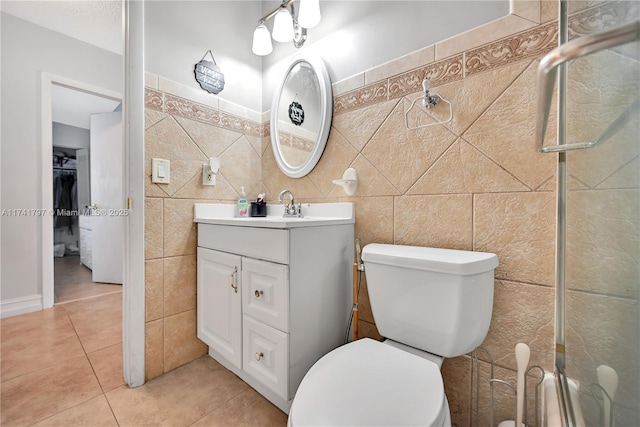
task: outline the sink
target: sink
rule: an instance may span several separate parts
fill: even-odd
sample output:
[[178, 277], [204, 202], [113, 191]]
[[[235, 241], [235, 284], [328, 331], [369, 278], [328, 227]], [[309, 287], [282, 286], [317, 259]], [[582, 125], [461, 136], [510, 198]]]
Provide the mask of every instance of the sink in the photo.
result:
[[194, 204], [194, 222], [199, 223], [266, 228], [290, 228], [345, 224], [353, 224], [355, 220], [353, 203], [302, 203], [303, 218], [283, 218], [284, 206], [280, 204], [267, 204], [267, 217], [235, 217], [236, 204]]

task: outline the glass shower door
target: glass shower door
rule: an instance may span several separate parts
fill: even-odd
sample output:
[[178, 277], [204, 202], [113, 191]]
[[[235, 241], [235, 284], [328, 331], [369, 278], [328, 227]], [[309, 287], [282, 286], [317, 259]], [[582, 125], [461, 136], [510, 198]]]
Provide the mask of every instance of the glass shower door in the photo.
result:
[[[560, 8], [560, 46], [542, 59], [538, 74], [538, 107], [536, 140], [540, 151], [558, 154], [557, 266], [556, 283], [556, 368], [564, 424], [572, 426], [640, 426], [640, 70], [640, 3], [633, 1], [605, 2], [594, 5], [593, 13], [581, 14], [594, 18], [588, 23], [594, 25], [592, 34], [580, 37], [571, 31], [572, 19], [567, 14], [567, 2], [562, 0]], [[558, 145], [543, 143], [558, 69]]]
[[566, 152], [566, 229], [565, 264], [565, 333], [564, 364], [566, 376], [579, 384], [578, 402], [573, 402], [577, 422], [580, 426], [580, 413], [586, 426], [640, 426], [640, 338], [640, 313], [639, 308], [640, 286], [640, 114], [636, 107], [640, 94], [640, 43], [637, 41], [606, 50], [572, 61], [567, 69], [566, 134], [567, 143], [578, 141], [596, 141], [607, 127], [626, 114], [628, 120], [618, 128], [613, 136], [594, 147]]

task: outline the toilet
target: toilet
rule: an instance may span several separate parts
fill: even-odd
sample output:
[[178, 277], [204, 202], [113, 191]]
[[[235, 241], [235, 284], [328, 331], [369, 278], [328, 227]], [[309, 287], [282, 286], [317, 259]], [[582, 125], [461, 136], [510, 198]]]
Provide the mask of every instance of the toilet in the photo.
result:
[[385, 340], [381, 342], [366, 338], [342, 346], [325, 355], [312, 366], [303, 379], [294, 397], [289, 414], [288, 426], [451, 426], [451, 419], [440, 369], [444, 358], [462, 355], [471, 351], [484, 340], [490, 324], [493, 302], [494, 272], [499, 262], [495, 254], [423, 247], [380, 244], [368, 244], [362, 253], [371, 307], [377, 328]]

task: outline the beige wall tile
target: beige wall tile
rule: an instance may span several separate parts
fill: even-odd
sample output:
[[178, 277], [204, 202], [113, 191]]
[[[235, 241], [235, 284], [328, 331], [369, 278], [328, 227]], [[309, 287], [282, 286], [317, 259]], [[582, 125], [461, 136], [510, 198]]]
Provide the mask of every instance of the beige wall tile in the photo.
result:
[[145, 259], [159, 258], [163, 256], [163, 199], [159, 198], [146, 198], [145, 199]]
[[320, 191], [322, 195], [326, 196], [335, 187], [331, 180], [341, 179], [344, 172], [347, 169], [358, 154], [352, 145], [338, 132], [331, 132], [328, 139], [326, 147], [320, 160], [314, 169], [309, 173], [308, 177]]
[[395, 243], [397, 244], [447, 248], [451, 249], [472, 250], [472, 195], [436, 195], [434, 196], [407, 196], [395, 198], [394, 219]]
[[158, 184], [152, 183], [151, 178], [151, 160], [147, 163], [145, 160], [145, 175], [144, 179], [145, 189], [145, 196], [148, 198], [162, 198], [170, 196], [163, 190], [163, 184]]
[[164, 203], [164, 257], [172, 256], [192, 254], [196, 253], [197, 241], [197, 227], [193, 220], [193, 205], [198, 201], [190, 199], [166, 199]]
[[147, 381], [163, 374], [164, 370], [164, 343], [163, 320], [161, 319], [154, 321], [145, 323], [145, 380]]
[[334, 116], [332, 122], [332, 133], [335, 129], [342, 135], [358, 150], [362, 149], [398, 103], [398, 100], [392, 100], [347, 112]]
[[639, 189], [621, 190], [571, 191], [567, 193], [567, 223], [566, 280], [567, 286], [571, 289], [638, 299], [638, 266], [640, 266], [640, 236], [638, 212], [640, 211], [640, 193]]
[[[358, 188], [355, 195], [359, 197], [370, 196], [400, 195], [400, 193], [363, 155], [358, 155], [350, 166], [357, 171], [358, 179]], [[340, 186], [334, 185], [328, 196], [331, 197], [345, 197], [344, 189]]]
[[541, 1], [521, 0], [511, 0], [511, 13], [515, 15], [536, 23], [541, 23]]
[[459, 138], [416, 183], [408, 192], [408, 194], [429, 194], [476, 193], [512, 191], [529, 191], [527, 187], [475, 148]]
[[[245, 135], [245, 136], [251, 145], [254, 150], [258, 155], [260, 157], [262, 156], [263, 148], [263, 142], [265, 138], [261, 136]], [[270, 143], [270, 137], [266, 142]]]
[[398, 74], [411, 70], [432, 62], [435, 60], [435, 50], [433, 45], [431, 45], [417, 50], [411, 53], [366, 71], [365, 74], [365, 84], [369, 84], [389, 77]]
[[435, 46], [435, 60], [440, 60], [481, 45], [532, 27], [536, 25], [534, 22], [515, 15], [508, 15], [503, 17], [439, 42]]
[[155, 74], [145, 71], [144, 75], [145, 87], [147, 87], [158, 90], [158, 85], [159, 75]]
[[528, 345], [531, 351], [530, 365], [538, 364], [548, 371], [554, 371], [554, 306], [555, 297], [553, 288], [546, 286], [496, 280], [494, 291], [494, 302], [491, 326], [482, 346], [491, 354], [495, 363], [514, 370], [516, 369], [515, 359], [513, 355], [516, 344], [522, 342]]
[[241, 187], [245, 187], [246, 194], [251, 199], [255, 200], [260, 189], [261, 167], [261, 161], [260, 156], [256, 153], [251, 144], [246, 137], [242, 136], [229, 147], [220, 157], [220, 172], [239, 195]]
[[445, 393], [449, 402], [449, 407], [452, 420], [452, 425], [463, 426], [470, 426], [470, 408], [469, 393], [471, 385], [471, 358], [464, 356], [453, 358], [444, 360], [441, 370], [445, 389]]
[[348, 92], [359, 88], [365, 85], [365, 73], [363, 72], [334, 83], [332, 83], [332, 88], [333, 96], [338, 96]]
[[289, 178], [281, 172], [276, 163], [272, 150], [267, 150], [264, 154], [262, 160], [262, 180], [264, 187], [272, 196], [272, 200], [277, 199], [278, 194], [284, 189], [288, 189], [293, 192], [296, 201], [301, 202], [311, 199], [324, 198], [320, 191], [307, 176], [302, 178], [295, 179]]
[[164, 318], [172, 315], [190, 310], [195, 310], [196, 306], [196, 254], [168, 258], [164, 258], [164, 266], [163, 270], [164, 282]]
[[232, 201], [237, 201], [239, 194], [229, 183], [222, 173], [218, 173], [216, 177], [216, 186], [202, 185], [202, 172], [197, 174], [190, 180], [178, 191], [173, 196], [174, 198], [195, 199], [207, 200], [209, 202], [221, 200]]
[[146, 110], [145, 108], [145, 129], [148, 129], [167, 117], [167, 114], [147, 108]]
[[[635, 101], [640, 90], [640, 84], [637, 77], [640, 73], [640, 63], [636, 60], [613, 51], [607, 51], [581, 58], [571, 63], [568, 73], [567, 136], [569, 142], [585, 142], [594, 141]], [[596, 186], [618, 170], [630, 160], [640, 154], [640, 146], [637, 142], [640, 126], [637, 120], [632, 120], [605, 142], [588, 150], [579, 150], [567, 154], [569, 173], [590, 187]]]
[[[441, 85], [433, 89], [433, 93], [441, 96], [453, 103], [453, 116], [452, 121], [444, 125], [458, 136], [462, 135], [480, 116], [516, 79], [531, 64], [532, 60], [522, 60], [509, 65], [465, 78], [465, 79]], [[446, 120], [449, 116], [449, 108], [443, 103], [428, 111], [438, 120]], [[412, 99], [423, 94], [417, 93]], [[417, 105], [422, 104], [418, 101]]]
[[637, 157], [619, 169], [608, 177], [596, 187], [599, 189], [625, 189], [638, 188], [637, 170], [640, 170], [640, 157]]
[[163, 263], [163, 259], [155, 259], [145, 261], [145, 321], [148, 322], [162, 318], [164, 310], [164, 286]]
[[410, 103], [406, 99], [393, 110], [361, 152], [401, 193], [406, 192], [415, 182], [449, 146], [455, 140], [455, 135], [441, 126], [437, 126], [413, 130], [407, 129], [405, 122], [405, 110], [409, 108]]
[[207, 352], [207, 346], [196, 337], [197, 332], [196, 311], [195, 309], [164, 318], [164, 372], [167, 372], [196, 359]]
[[496, 278], [540, 284], [551, 285], [554, 281], [555, 249], [555, 193], [530, 193], [480, 194], [474, 196], [474, 241], [473, 250], [488, 252], [497, 254], [500, 263], [496, 270]]
[[230, 146], [242, 136], [242, 134], [231, 130], [221, 128], [210, 124], [184, 118], [176, 117], [175, 119], [183, 128], [207, 157], [219, 156]]
[[394, 197], [354, 197], [341, 199], [340, 201], [354, 203], [355, 217], [355, 236], [360, 239], [362, 247], [370, 243], [393, 243], [394, 239]]
[[261, 138], [261, 147], [260, 156], [262, 157], [267, 150], [272, 150], [271, 140], [270, 136], [266, 136]]
[[219, 108], [220, 110], [240, 118], [249, 120], [255, 122], [260, 122], [261, 113], [242, 106], [238, 104], [228, 101], [222, 98], [219, 98]]
[[168, 117], [145, 131], [145, 174], [151, 177], [151, 158], [160, 158], [171, 161], [170, 184], [162, 184], [163, 189], [167, 194], [172, 195], [202, 169], [202, 163], [208, 159], [173, 117]]
[[[535, 125], [536, 87], [535, 79], [537, 63], [533, 63], [485, 112], [463, 135], [464, 139], [473, 145], [530, 188], [534, 189], [554, 175], [556, 167], [557, 156], [552, 154], [543, 154], [535, 151], [533, 138]], [[551, 133], [555, 134], [555, 112], [551, 111], [549, 127]], [[551, 135], [549, 141], [554, 141], [556, 135]]]

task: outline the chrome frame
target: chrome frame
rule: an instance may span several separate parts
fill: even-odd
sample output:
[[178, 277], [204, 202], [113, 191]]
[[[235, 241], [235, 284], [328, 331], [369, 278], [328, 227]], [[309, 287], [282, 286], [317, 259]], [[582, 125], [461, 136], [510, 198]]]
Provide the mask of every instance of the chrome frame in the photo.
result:
[[[538, 68], [537, 81], [537, 105], [535, 138], [539, 151], [544, 153], [553, 152], [564, 152], [577, 149], [590, 148], [604, 142], [616, 133], [633, 115], [632, 113], [638, 110], [640, 103], [634, 103], [611, 125], [594, 141], [565, 144], [547, 147], [543, 145], [548, 122], [556, 75], [556, 69], [569, 61], [607, 49], [635, 41], [640, 39], [640, 21], [635, 21], [615, 28], [575, 39], [570, 42], [562, 43], [543, 58]], [[558, 33], [562, 34], [562, 30]]]
[[[556, 388], [559, 398], [559, 406], [564, 427], [573, 427], [577, 425], [567, 376], [565, 370], [565, 346], [566, 342], [565, 317], [565, 302], [566, 284], [565, 280], [566, 242], [566, 183], [567, 179], [566, 158], [567, 151], [594, 147], [606, 141], [621, 129], [640, 109], [640, 99], [633, 102], [595, 141], [574, 143], [567, 143], [566, 115], [567, 109], [567, 66], [569, 61], [607, 49], [635, 41], [640, 39], [640, 20], [615, 28], [568, 41], [568, 12], [566, 0], [561, 0], [559, 7], [559, 46], [551, 51], [542, 59], [538, 69], [537, 80], [537, 107], [535, 139], [537, 150], [543, 153], [558, 153], [558, 163], [556, 237], [556, 294], [555, 317], [555, 368]], [[556, 74], [558, 78], [558, 145], [545, 147], [544, 142], [555, 84]]]

